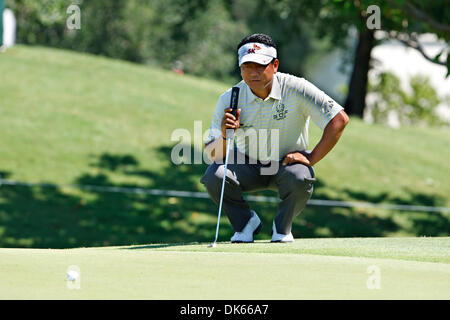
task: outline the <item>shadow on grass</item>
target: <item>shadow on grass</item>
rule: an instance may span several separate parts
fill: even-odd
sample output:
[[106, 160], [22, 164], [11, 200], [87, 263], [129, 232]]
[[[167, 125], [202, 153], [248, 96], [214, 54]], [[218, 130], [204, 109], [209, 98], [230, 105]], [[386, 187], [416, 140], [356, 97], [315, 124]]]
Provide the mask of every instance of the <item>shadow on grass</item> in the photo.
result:
[[[136, 249], [161, 247], [214, 241], [218, 209], [211, 199], [174, 198], [135, 193], [99, 192], [63, 188], [56, 186], [16, 186], [2, 185], [0, 189], [0, 247], [68, 248], [73, 247], [108, 246], [134, 245]], [[425, 236], [449, 235], [450, 226], [448, 218], [439, 213], [421, 213], [397, 212], [406, 222], [405, 227], [397, 223], [393, 213], [379, 215], [368, 209], [309, 206], [295, 219], [292, 230], [294, 237], [312, 238], [317, 237], [376, 237], [403, 230], [408, 235]], [[165, 167], [157, 171], [146, 170], [132, 154], [106, 154], [93, 158], [90, 166], [96, 169], [96, 174], [81, 174], [73, 183], [79, 185], [111, 186], [118, 187], [136, 187], [131, 183], [114, 183], [110, 177], [120, 176], [122, 180], [137, 178], [145, 182], [139, 187], [174, 190], [206, 192], [199, 181], [208, 165], [174, 165], [171, 160], [171, 147], [166, 146], [158, 149], [158, 156]], [[439, 205], [445, 201], [437, 197], [411, 192], [409, 200], [393, 198], [387, 194], [371, 195], [350, 190], [339, 190], [338, 194], [344, 194], [354, 200], [374, 202], [406, 203], [416, 205]], [[270, 239], [272, 222], [277, 210], [276, 203], [250, 202], [251, 207], [261, 216], [263, 228], [256, 240]], [[223, 212], [218, 241], [227, 241], [234, 232]], [[320, 180], [316, 183], [313, 198], [340, 200], [324, 197], [322, 190], [331, 189]], [[274, 191], [261, 191], [252, 195], [278, 196]], [[3, 179], [11, 173], [2, 172]]]
[[154, 249], [171, 247], [175, 247], [193, 245], [200, 245], [203, 243], [196, 242], [193, 242], [189, 243], [185, 243], [165, 244], [157, 244], [143, 245], [135, 246], [124, 248], [119, 248], [122, 250], [126, 250], [145, 249]]

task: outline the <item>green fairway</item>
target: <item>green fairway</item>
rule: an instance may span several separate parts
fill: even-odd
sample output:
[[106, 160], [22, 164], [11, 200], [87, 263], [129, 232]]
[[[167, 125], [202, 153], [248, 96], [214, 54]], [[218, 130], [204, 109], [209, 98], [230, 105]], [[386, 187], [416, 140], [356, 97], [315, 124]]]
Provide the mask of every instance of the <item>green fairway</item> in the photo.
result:
[[[0, 249], [0, 299], [225, 299], [285, 299], [289, 300], [304, 299], [450, 299], [450, 238], [342, 238], [338, 239], [298, 239], [292, 244], [272, 244], [267, 241], [258, 241], [253, 244], [240, 244], [218, 243], [217, 248], [208, 248], [207, 243], [197, 244], [158, 244], [139, 246], [69, 249], [65, 250], [43, 249]], [[75, 282], [66, 281], [66, 272], [70, 266], [78, 266], [81, 278]], [[373, 282], [373, 276], [378, 277], [378, 282]]]

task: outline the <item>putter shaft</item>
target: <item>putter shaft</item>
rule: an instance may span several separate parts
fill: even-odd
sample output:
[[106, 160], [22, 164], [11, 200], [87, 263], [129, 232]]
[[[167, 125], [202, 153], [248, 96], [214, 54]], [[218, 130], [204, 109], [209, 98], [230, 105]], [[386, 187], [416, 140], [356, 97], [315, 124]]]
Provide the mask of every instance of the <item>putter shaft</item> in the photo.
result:
[[224, 169], [224, 173], [222, 183], [221, 195], [220, 199], [218, 217], [216, 229], [216, 233], [214, 243], [214, 245], [217, 241], [220, 222], [221, 212], [223, 200], [224, 191], [226, 174], [227, 170], [228, 161], [229, 153], [231, 148], [230, 145], [233, 140], [233, 134], [231, 134], [230, 137], [227, 137], [227, 144], [225, 160]]

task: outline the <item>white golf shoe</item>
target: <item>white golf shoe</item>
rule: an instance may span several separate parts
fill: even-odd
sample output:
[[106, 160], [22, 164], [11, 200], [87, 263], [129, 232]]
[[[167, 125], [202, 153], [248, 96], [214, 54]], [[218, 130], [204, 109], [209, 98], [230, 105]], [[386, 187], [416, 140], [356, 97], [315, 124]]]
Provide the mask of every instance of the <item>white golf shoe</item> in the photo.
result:
[[294, 240], [293, 236], [291, 232], [288, 234], [281, 234], [277, 233], [276, 227], [275, 224], [275, 220], [273, 223], [272, 239], [271, 242], [293, 242]]
[[233, 243], [250, 243], [254, 242], [254, 241], [253, 237], [260, 232], [261, 228], [262, 228], [262, 224], [259, 218], [256, 213], [252, 210], [253, 215], [250, 219], [247, 224], [241, 232], [237, 232], [232, 236], [231, 241]]

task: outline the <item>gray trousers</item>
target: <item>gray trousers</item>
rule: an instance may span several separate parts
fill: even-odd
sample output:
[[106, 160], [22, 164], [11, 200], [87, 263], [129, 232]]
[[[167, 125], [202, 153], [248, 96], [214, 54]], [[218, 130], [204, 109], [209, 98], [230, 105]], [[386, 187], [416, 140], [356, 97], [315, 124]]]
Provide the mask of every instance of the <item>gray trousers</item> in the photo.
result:
[[[222, 208], [226, 214], [235, 232], [241, 232], [252, 215], [250, 207], [247, 202], [243, 199], [243, 192], [249, 192], [267, 189], [278, 191], [279, 196], [281, 200], [278, 205], [278, 211], [275, 217], [275, 225], [278, 233], [285, 234], [290, 234], [293, 220], [303, 210], [313, 191], [313, 186], [315, 179], [313, 168], [299, 163], [283, 166], [279, 160], [278, 170], [274, 173], [269, 175], [262, 175], [261, 170], [265, 165], [259, 162], [253, 165], [248, 157], [244, 156], [235, 149], [233, 159], [237, 159], [238, 155], [245, 158], [245, 163], [235, 161], [232, 163], [228, 163], [226, 175]], [[200, 181], [204, 184], [212, 200], [219, 206], [224, 170], [224, 165], [219, 163], [214, 162], [207, 169]]]

